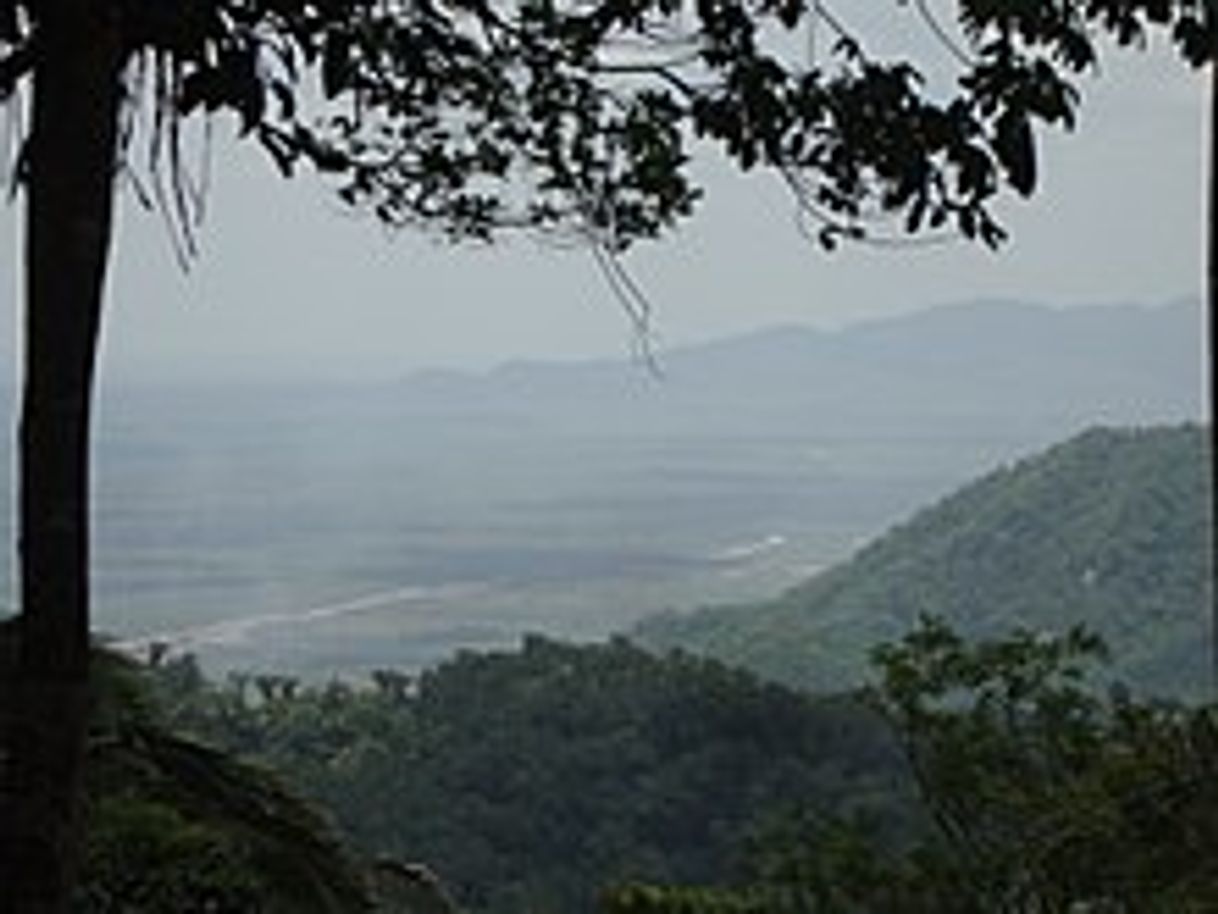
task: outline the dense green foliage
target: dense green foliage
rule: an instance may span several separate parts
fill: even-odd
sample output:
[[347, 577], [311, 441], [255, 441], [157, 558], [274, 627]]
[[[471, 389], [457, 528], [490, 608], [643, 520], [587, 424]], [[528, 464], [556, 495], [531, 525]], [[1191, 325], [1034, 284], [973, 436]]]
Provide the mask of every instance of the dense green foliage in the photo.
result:
[[[658, 659], [621, 640], [581, 648], [532, 637], [515, 653], [461, 655], [418, 678], [381, 670], [369, 686], [307, 686], [280, 676], [233, 677], [222, 687], [207, 683], [189, 656], [153, 665], [152, 684], [174, 723], [227, 745], [219, 751], [155, 727], [137, 700], [103, 722], [93, 793], [96, 821], [88, 859], [89, 912], [234, 911], [343, 910], [341, 897], [317, 903], [317, 889], [342, 888], [342, 881], [307, 879], [344, 859], [312, 816], [258, 769], [232, 759], [233, 751], [259, 756], [332, 807], [352, 839], [400, 889], [427, 888], [424, 910], [451, 911], [455, 902], [478, 911], [591, 911], [603, 897], [611, 914], [730, 912], [1021, 914], [1079, 911], [1202, 912], [1218, 905], [1218, 872], [1211, 855], [1218, 838], [1218, 724], [1213, 710], [1143, 700], [1118, 687], [1103, 693], [1089, 663], [1105, 653], [1100, 639], [1077, 628], [1060, 637], [1021, 629], [1000, 640], [968, 643], [942, 622], [924, 619], [903, 641], [873, 650], [879, 683], [849, 700], [812, 699], [689, 654]], [[429, 871], [408, 861], [430, 862], [448, 889], [436, 890]], [[306, 863], [282, 856], [302, 837]], [[355, 881], [346, 883], [355, 911], [365, 897]]]
[[160, 689], [180, 726], [272, 765], [334, 812], [342, 828], [365, 854], [428, 863], [463, 905], [477, 911], [588, 911], [605, 885], [631, 880], [713, 882], [729, 877], [748, 840], [764, 823], [796, 806], [809, 814], [876, 818], [887, 830], [908, 827], [899, 798], [907, 787], [896, 746], [875, 716], [846, 701], [809, 699], [706, 660], [679, 655], [658, 659], [622, 640], [580, 648], [530, 636], [520, 651], [489, 654], [463, 653], [414, 680], [381, 671], [371, 687], [358, 689], [339, 683], [307, 688], [277, 677], [232, 678], [222, 687], [207, 686], [187, 659], [165, 664], [159, 670]]
[[819, 825], [782, 832], [758, 858], [753, 878], [733, 889], [630, 887], [613, 894], [612, 914], [659, 914], [663, 912], [804, 912], [812, 914], [1065, 914], [1069, 912], [1204, 912], [1218, 906], [1218, 870], [1212, 852], [1218, 837], [1218, 715], [1212, 707], [1192, 708], [1135, 700], [1119, 689], [1104, 698], [1086, 684], [1087, 662], [1101, 649], [1099, 640], [1078, 628], [1059, 638], [1022, 631], [1004, 639], [968, 644], [940, 622], [928, 622], [898, 643], [875, 652], [882, 679], [869, 698], [900, 733], [930, 819], [922, 838], [903, 848], [882, 847], [859, 829]]
[[88, 745], [88, 836], [73, 911], [83, 914], [352, 914], [367, 910], [369, 899], [362, 867], [342, 846], [322, 814], [283, 786], [282, 780], [272, 772], [175, 732], [155, 707], [137, 667], [113, 655], [97, 651], [93, 661], [94, 698]]
[[936, 614], [967, 634], [995, 635], [1016, 624], [1053, 630], [1081, 622], [1102, 635], [1112, 647], [1123, 678], [1156, 692], [1199, 693], [1205, 681], [1206, 618], [1210, 577], [1205, 444], [1202, 428], [1184, 426], [1141, 430], [1092, 430], [1037, 456], [990, 474], [895, 528], [847, 561], [768, 603], [756, 606], [711, 608], [688, 615], [667, 615], [645, 622], [636, 633], [644, 643], [662, 647], [679, 646], [738, 663], [785, 682], [817, 688], [840, 688], [859, 681], [870, 646], [900, 637], [922, 613]]

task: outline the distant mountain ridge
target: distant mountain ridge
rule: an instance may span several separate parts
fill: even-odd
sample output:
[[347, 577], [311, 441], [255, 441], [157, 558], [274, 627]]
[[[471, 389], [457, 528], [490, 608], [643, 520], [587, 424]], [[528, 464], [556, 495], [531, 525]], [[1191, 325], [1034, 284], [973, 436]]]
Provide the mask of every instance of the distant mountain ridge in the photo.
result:
[[1113, 649], [1119, 672], [1134, 684], [1175, 693], [1201, 693], [1206, 681], [1211, 576], [1206, 468], [1208, 449], [1202, 428], [1189, 425], [1150, 429], [1095, 429], [1012, 466], [997, 470], [922, 511], [863, 548], [854, 557], [769, 602], [748, 606], [709, 608], [685, 615], [667, 614], [644, 621], [633, 634], [650, 647], [681, 647], [744, 666], [787, 683], [820, 689], [842, 687], [860, 679], [868, 647], [901, 636], [923, 612], [941, 616], [965, 632], [991, 635], [1015, 626], [1059, 630], [1079, 622], [1103, 634]]
[[[566, 419], [590, 402], [600, 407], [596, 419], [617, 418], [619, 409], [637, 423], [672, 422], [674, 407], [710, 407], [715, 415], [695, 417], [719, 426], [763, 425], [781, 413], [815, 417], [836, 426], [856, 421], [916, 420], [918, 415], [982, 419], [1016, 405], [1015, 418], [1069, 420], [1082, 414], [1093, 424], [1111, 413], [1113, 423], [1200, 418], [1203, 399], [1202, 310], [1197, 299], [1183, 299], [1167, 304], [1058, 307], [1006, 300], [984, 300], [942, 305], [895, 316], [861, 321], [831, 331], [794, 323], [655, 353], [654, 371], [625, 358], [576, 361], [513, 361], [483, 372], [438, 367], [417, 371], [394, 383], [322, 384], [306, 380], [265, 386], [266, 394], [282, 399], [296, 389], [311, 398], [340, 392], [367, 399], [391, 398], [404, 413], [493, 412]], [[121, 414], [125, 402], [223, 392], [226, 384], [218, 377], [214, 383], [102, 384], [102, 404]], [[9, 378], [0, 377], [0, 417], [11, 419], [18, 402]], [[754, 421], [730, 408], [746, 405], [757, 413]], [[264, 386], [243, 382], [241, 388], [258, 394]]]
[[1178, 421], [1200, 418], [1203, 391], [1201, 312], [1196, 300], [1157, 306], [1120, 305], [1062, 308], [1006, 301], [954, 304], [825, 331], [797, 325], [781, 326], [706, 344], [657, 353], [658, 376], [620, 360], [567, 363], [510, 363], [486, 373], [424, 372], [407, 378], [397, 388], [406, 406], [522, 412], [584, 426], [580, 408], [594, 404], [593, 426], [607, 432], [626, 422], [632, 430], [662, 422], [736, 429], [763, 428], [785, 421], [815, 421], [828, 428], [911, 426], [936, 418], [986, 426], [996, 420], [1075, 431], [1082, 424]]
[[[1118, 305], [1071, 309], [996, 302], [950, 306], [828, 330], [782, 327], [684, 349], [658, 352], [659, 374], [626, 360], [510, 364], [485, 373], [435, 372], [379, 383], [110, 383], [104, 370], [96, 419], [95, 590], [98, 624], [116, 637], [131, 638], [266, 617], [283, 618], [403, 589], [475, 585], [491, 595], [446, 603], [442, 613], [395, 605], [330, 624], [284, 625], [290, 640], [260, 630], [216, 663], [266, 667], [296, 656], [310, 671], [434, 661], [458, 647], [491, 648], [512, 644], [524, 629], [575, 639], [601, 637], [665, 607], [756, 599], [788, 587], [912, 511], [986, 469], [1098, 423], [1140, 424], [1196, 420], [1203, 408], [1201, 308], [1195, 301], [1152, 307]], [[781, 544], [728, 567], [712, 558], [741, 543]], [[0, 605], [15, 591], [14, 552], [0, 549]], [[12, 487], [0, 491], [0, 541], [13, 542]], [[11, 444], [16, 397], [0, 401]], [[0, 469], [13, 479], [15, 448], [0, 449]]]

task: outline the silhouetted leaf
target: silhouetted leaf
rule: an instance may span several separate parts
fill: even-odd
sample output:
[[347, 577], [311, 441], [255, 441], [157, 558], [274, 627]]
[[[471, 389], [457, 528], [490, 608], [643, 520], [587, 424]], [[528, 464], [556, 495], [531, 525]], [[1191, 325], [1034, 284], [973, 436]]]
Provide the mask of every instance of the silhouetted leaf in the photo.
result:
[[1027, 197], [1034, 191], [1036, 183], [1036, 152], [1031, 125], [1027, 116], [1023, 111], [1009, 107], [998, 120], [996, 125], [995, 150], [1011, 184], [1020, 193]]

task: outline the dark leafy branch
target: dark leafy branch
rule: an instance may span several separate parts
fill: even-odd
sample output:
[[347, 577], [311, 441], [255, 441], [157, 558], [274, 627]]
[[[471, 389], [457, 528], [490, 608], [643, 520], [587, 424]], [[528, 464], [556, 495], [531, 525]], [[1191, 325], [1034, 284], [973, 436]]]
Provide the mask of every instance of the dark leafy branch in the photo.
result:
[[[990, 207], [1004, 186], [1026, 196], [1037, 186], [1036, 132], [1043, 127], [1072, 127], [1079, 97], [1071, 79], [1095, 66], [1105, 36], [1122, 45], [1143, 44], [1153, 30], [1165, 30], [1188, 63], [1201, 66], [1214, 55], [1214, 13], [1204, 0], [965, 0], [957, 8], [963, 39], [953, 46], [960, 71], [956, 89], [934, 99], [917, 70], [906, 61], [874, 59], [826, 6], [802, 0], [603, 0], [596, 2], [452, 0], [202, 0], [170, 5], [149, 0], [114, 0], [133, 58], [146, 61], [167, 127], [154, 138], [177, 147], [176, 119], [198, 112], [232, 111], [286, 174], [304, 161], [331, 175], [342, 198], [392, 225], [435, 225], [453, 237], [489, 238], [499, 228], [573, 229], [615, 253], [690, 214], [700, 196], [686, 169], [695, 138], [714, 144], [742, 168], [780, 168], [806, 208], [823, 221], [822, 242], [869, 235], [877, 217], [895, 216], [906, 234], [946, 229], [995, 246], [1004, 235]], [[37, 8], [23, 0], [5, 0], [0, 12], [0, 90], [10, 91], [28, 71], [37, 33]], [[769, 33], [801, 29], [814, 21], [827, 22], [837, 39], [830, 58], [818, 66], [791, 62], [767, 46]], [[319, 113], [306, 111], [318, 88], [325, 101]]]

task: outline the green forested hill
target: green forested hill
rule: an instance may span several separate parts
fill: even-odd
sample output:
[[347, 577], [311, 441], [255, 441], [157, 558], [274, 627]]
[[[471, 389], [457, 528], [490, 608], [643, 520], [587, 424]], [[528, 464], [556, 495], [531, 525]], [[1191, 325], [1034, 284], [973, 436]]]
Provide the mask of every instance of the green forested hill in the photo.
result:
[[785, 682], [818, 689], [838, 689], [859, 679], [869, 646], [899, 637], [921, 613], [937, 614], [965, 633], [991, 634], [1016, 626], [1059, 629], [1079, 621], [1103, 634], [1112, 648], [1117, 670], [1132, 683], [1156, 690], [1196, 692], [1204, 681], [1209, 570], [1206, 447], [1203, 429], [1191, 425], [1136, 430], [1092, 429], [1035, 457], [996, 471], [921, 512], [860, 551], [852, 559], [761, 605], [710, 608], [683, 615], [670, 614], [647, 620], [633, 634], [651, 647], [680, 646], [742, 665]]
[[414, 679], [384, 670], [374, 677], [374, 687], [357, 689], [340, 683], [308, 688], [283, 677], [234, 677], [221, 687], [206, 684], [188, 659], [161, 665], [156, 680], [176, 726], [241, 755], [271, 765], [292, 785], [329, 809], [354, 846], [368, 855], [428, 863], [465, 908], [498, 914], [592, 911], [602, 887], [627, 880], [718, 884], [730, 878], [752, 835], [776, 817], [792, 810], [846, 816], [869, 812], [891, 826], [903, 822], [904, 771], [894, 740], [875, 718], [845, 699], [812, 699], [709, 660], [681, 654], [658, 658], [620, 639], [604, 645], [572, 646], [530, 636], [518, 652], [463, 653]]

